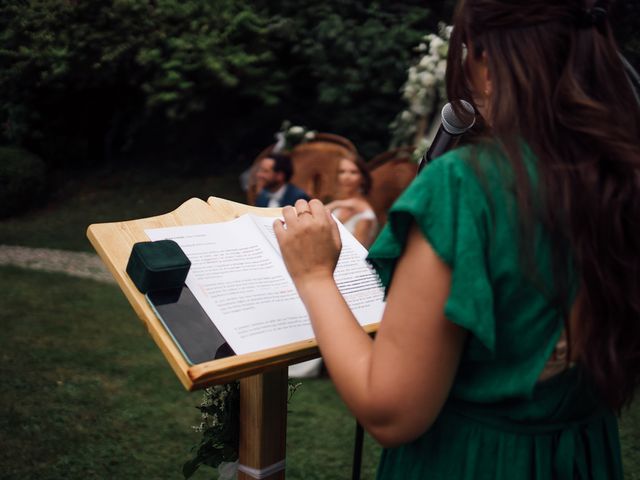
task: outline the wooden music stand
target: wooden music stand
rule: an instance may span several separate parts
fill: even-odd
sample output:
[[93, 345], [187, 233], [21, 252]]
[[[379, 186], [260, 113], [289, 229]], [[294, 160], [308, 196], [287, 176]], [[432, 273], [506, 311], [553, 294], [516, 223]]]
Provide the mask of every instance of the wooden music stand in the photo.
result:
[[[287, 365], [319, 357], [319, 352], [315, 340], [309, 340], [247, 354], [237, 355], [194, 365], [188, 363], [142, 294], [138, 290], [126, 273], [126, 266], [134, 243], [149, 240], [144, 229], [220, 222], [232, 220], [246, 213], [268, 216], [281, 216], [281, 208], [257, 208], [210, 196], [207, 202], [193, 197], [171, 213], [148, 218], [111, 223], [93, 224], [88, 227], [87, 236], [95, 249], [114, 277], [130, 303], [186, 389], [191, 391], [240, 379], [240, 438], [239, 461], [241, 466], [247, 467], [239, 471], [239, 480], [258, 478], [273, 480], [284, 479], [284, 465], [286, 442]], [[372, 333], [377, 329], [377, 324], [364, 327], [367, 332]]]

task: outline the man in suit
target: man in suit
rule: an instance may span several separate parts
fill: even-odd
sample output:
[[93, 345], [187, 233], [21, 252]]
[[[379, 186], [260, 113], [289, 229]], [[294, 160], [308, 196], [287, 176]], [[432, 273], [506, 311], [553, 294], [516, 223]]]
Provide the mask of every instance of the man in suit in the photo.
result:
[[304, 191], [288, 182], [293, 174], [293, 168], [291, 160], [289, 156], [278, 153], [271, 153], [260, 161], [259, 167], [256, 176], [259, 185], [264, 187], [256, 199], [256, 206], [261, 207], [282, 207], [288, 205], [293, 205], [299, 199], [304, 199], [308, 201], [310, 198]]

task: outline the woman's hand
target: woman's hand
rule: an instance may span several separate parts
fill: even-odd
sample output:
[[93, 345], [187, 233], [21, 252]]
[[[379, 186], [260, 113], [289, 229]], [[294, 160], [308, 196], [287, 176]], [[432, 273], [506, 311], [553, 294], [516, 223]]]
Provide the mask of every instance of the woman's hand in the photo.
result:
[[280, 247], [285, 264], [297, 287], [308, 280], [332, 278], [341, 248], [341, 244], [338, 227], [328, 211], [319, 200], [314, 199], [309, 202], [298, 200], [294, 207], [287, 206], [283, 208], [284, 223], [279, 219], [274, 222], [274, 231]]

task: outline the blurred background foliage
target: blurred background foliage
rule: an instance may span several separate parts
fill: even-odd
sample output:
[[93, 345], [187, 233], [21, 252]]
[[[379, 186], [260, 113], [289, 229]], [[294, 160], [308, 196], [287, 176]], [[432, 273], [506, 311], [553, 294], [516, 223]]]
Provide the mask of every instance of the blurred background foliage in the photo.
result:
[[[268, 144], [284, 119], [313, 129], [340, 134], [352, 140], [366, 159], [387, 150], [390, 138], [389, 124], [404, 107], [400, 91], [423, 34], [436, 31], [438, 21], [450, 21], [454, 0], [380, 2], [357, 0], [253, 0], [3, 0], [0, 6], [0, 144], [21, 147], [40, 156], [50, 170], [114, 168], [130, 165], [170, 166], [185, 173], [216, 173], [242, 170]], [[634, 0], [618, 1], [614, 19], [623, 51], [635, 66], [640, 60], [639, 18], [640, 4]]]

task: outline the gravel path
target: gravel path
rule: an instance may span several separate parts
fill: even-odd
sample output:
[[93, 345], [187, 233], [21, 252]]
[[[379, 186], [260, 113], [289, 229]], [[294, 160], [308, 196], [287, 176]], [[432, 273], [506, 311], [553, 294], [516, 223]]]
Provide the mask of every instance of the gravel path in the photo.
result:
[[0, 265], [12, 265], [21, 267], [53, 272], [60, 272], [79, 277], [110, 283], [115, 283], [111, 274], [96, 254], [84, 252], [75, 252], [50, 249], [0, 245]]

